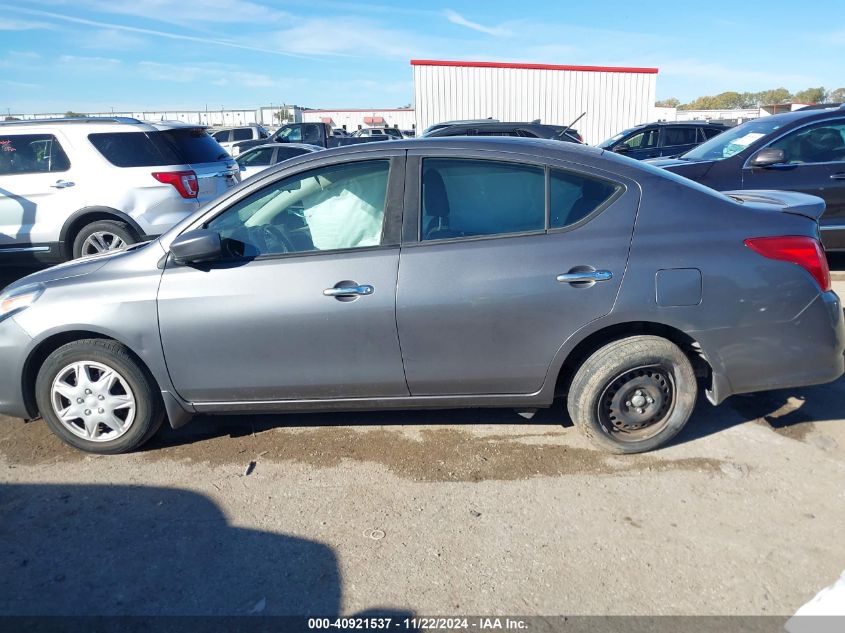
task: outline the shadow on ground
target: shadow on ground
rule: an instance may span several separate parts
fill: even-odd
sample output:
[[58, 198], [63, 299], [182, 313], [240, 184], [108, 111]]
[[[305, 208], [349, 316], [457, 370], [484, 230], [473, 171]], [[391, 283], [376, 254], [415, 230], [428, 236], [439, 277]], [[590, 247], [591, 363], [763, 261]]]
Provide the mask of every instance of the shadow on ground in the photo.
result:
[[[21, 615], [103, 616], [118, 615], [303, 615], [338, 616], [342, 605], [342, 582], [337, 560], [332, 548], [317, 542], [288, 535], [238, 528], [229, 524], [220, 509], [208, 498], [190, 491], [152, 487], [97, 485], [1, 485], [0, 496], [0, 616]], [[412, 617], [412, 613], [372, 609], [366, 613], [388, 614], [396, 618]]]

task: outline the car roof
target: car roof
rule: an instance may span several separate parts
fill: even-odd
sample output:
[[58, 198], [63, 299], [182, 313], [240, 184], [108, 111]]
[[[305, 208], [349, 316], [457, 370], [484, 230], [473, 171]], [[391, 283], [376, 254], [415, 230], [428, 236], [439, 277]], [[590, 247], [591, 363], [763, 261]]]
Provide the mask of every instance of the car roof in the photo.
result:
[[845, 107], [839, 106], [833, 106], [833, 107], [822, 109], [802, 110], [798, 110], [762, 117], [769, 121], [773, 121], [782, 125], [798, 121], [829, 118], [832, 115], [838, 115], [845, 116]]
[[147, 121], [126, 117], [64, 117], [58, 118], [33, 119], [16, 121], [0, 121], [0, 129], [8, 128], [43, 127], [51, 127], [57, 125], [71, 129], [79, 127], [100, 125], [108, 127], [119, 126], [145, 127], [155, 129], [160, 131], [176, 129], [186, 129], [206, 128], [207, 126], [179, 121]]
[[269, 143], [265, 143], [251, 147], [241, 153], [239, 157], [247, 153], [254, 152], [252, 151], [267, 148], [291, 147], [298, 149], [304, 149], [313, 151], [325, 149], [320, 146], [304, 143], [285, 143], [271, 142]]

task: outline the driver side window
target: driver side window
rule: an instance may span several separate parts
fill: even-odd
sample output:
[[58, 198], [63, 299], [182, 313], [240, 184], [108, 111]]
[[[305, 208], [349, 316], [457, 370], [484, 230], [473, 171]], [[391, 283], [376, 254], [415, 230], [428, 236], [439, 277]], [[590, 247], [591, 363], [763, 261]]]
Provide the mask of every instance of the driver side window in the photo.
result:
[[381, 243], [389, 169], [389, 160], [371, 160], [318, 168], [281, 180], [258, 191], [237, 203], [209, 222], [205, 227], [220, 234], [225, 248], [232, 257], [255, 257], [265, 255], [371, 247]]
[[803, 128], [786, 136], [771, 144], [770, 148], [783, 150], [787, 162], [793, 164], [836, 162], [845, 161], [845, 122], [825, 121], [820, 123]]

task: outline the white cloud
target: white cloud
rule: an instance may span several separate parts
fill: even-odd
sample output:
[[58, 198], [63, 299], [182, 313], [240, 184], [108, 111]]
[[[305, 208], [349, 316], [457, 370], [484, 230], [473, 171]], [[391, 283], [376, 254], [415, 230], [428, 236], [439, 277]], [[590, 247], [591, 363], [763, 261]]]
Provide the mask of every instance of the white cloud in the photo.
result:
[[149, 39], [113, 28], [107, 28], [81, 34], [79, 39], [81, 47], [91, 50], [102, 50], [131, 51], [149, 47], [151, 44]]
[[114, 68], [122, 64], [121, 60], [113, 58], [67, 55], [61, 55], [58, 60], [60, 64], [73, 67], [79, 70], [86, 70], [94, 72]]
[[46, 29], [53, 28], [48, 24], [43, 22], [20, 20], [5, 18], [0, 18], [0, 31], [14, 31], [40, 29]]
[[[277, 21], [288, 16], [286, 12], [247, 0], [204, 0], [200, 3], [181, 0], [46, 0], [50, 6], [63, 6], [76, 12], [80, 9], [105, 13], [138, 17], [158, 22], [190, 26], [202, 23], [251, 23], [260, 24], [270, 21]], [[39, 0], [43, 4], [45, 0]]]
[[413, 32], [387, 28], [372, 20], [363, 18], [349, 17], [343, 19], [327, 18], [302, 19], [297, 21], [297, 25], [289, 29], [278, 31], [273, 35], [273, 40], [280, 49], [296, 54], [312, 56], [337, 55], [363, 57], [368, 56], [407, 59], [417, 51], [430, 48], [428, 39], [417, 37]]
[[446, 18], [449, 22], [466, 28], [493, 36], [499, 37], [508, 36], [511, 34], [509, 30], [503, 26], [491, 27], [485, 26], [479, 23], [471, 21], [467, 19], [458, 13], [450, 9], [446, 9], [443, 13]]
[[237, 87], [258, 88], [266, 88], [275, 86], [279, 83], [269, 76], [242, 70], [235, 66], [224, 64], [168, 64], [150, 61], [140, 61], [137, 66], [138, 71], [144, 78], [155, 81], [203, 83], [220, 86], [232, 85]]

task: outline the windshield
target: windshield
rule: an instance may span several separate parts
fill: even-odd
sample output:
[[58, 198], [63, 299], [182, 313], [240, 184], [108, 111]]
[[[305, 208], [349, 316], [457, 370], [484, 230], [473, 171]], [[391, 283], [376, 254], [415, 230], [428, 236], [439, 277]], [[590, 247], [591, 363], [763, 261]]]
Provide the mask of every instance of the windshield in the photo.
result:
[[750, 121], [735, 127], [714, 137], [679, 157], [683, 160], [723, 160], [737, 154], [761, 138], [781, 127], [781, 121], [764, 118]]
[[608, 148], [612, 146], [630, 132], [634, 131], [635, 128], [631, 128], [622, 131], [605, 140], [598, 144], [598, 147], [604, 148]]

